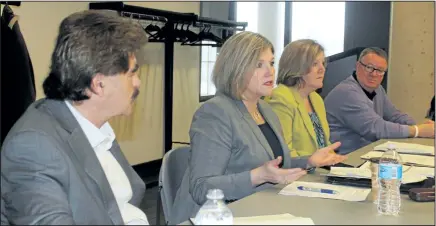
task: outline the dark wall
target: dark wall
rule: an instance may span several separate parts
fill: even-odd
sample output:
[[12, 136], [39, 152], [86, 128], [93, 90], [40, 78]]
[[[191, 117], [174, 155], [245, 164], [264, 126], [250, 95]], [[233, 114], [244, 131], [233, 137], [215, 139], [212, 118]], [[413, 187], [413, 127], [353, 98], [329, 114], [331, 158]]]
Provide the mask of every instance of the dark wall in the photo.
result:
[[345, 21], [344, 50], [351, 49], [357, 47], [364, 47], [375, 46], [387, 49], [389, 48], [390, 17], [391, 2], [346, 2], [345, 11]]
[[[213, 2], [204, 1], [200, 2], [200, 15], [201, 17], [205, 17], [223, 20], [229, 20], [229, 8], [230, 2]], [[220, 30], [213, 30], [212, 32], [219, 36], [222, 34], [219, 34]]]
[[203, 1], [199, 3], [201, 4], [200, 16], [205, 17], [211, 17], [209, 18], [228, 20], [229, 14], [229, 6], [230, 2], [215, 2]]

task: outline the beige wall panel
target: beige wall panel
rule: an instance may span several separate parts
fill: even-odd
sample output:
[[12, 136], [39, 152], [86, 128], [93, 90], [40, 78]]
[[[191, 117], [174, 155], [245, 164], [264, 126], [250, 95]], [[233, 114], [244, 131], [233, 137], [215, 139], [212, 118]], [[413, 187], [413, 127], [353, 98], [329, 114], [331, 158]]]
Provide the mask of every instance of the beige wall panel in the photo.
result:
[[434, 94], [434, 64], [435, 60], [434, 55], [434, 37], [435, 28], [434, 17], [434, 2], [392, 2], [390, 47], [388, 86], [388, 96], [397, 108], [411, 115], [418, 122], [422, 121], [429, 107], [431, 99]]

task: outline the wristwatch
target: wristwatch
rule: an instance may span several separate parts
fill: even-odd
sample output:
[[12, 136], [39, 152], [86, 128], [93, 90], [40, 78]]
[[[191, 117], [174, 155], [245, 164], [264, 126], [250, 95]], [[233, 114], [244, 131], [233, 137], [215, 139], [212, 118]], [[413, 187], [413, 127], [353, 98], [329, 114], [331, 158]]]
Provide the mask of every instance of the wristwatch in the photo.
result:
[[308, 162], [305, 170], [308, 172], [312, 172], [317, 168], [313, 166]]

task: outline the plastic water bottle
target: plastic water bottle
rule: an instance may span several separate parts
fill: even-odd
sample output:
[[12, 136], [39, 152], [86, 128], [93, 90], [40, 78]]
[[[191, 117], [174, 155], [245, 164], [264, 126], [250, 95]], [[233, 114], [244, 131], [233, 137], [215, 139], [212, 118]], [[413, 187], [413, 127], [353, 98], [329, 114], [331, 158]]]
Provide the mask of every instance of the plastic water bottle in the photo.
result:
[[396, 150], [394, 146], [389, 146], [387, 151], [381, 156], [379, 163], [378, 179], [379, 183], [378, 204], [377, 202], [378, 213], [384, 215], [398, 215], [400, 210], [401, 204], [400, 188], [402, 179], [402, 161], [401, 157]]
[[224, 196], [222, 190], [218, 189], [212, 189], [208, 191], [207, 196], [207, 200], [202, 206], [199, 210], [194, 220], [196, 225], [233, 225], [233, 216], [231, 210], [227, 206], [223, 200]]

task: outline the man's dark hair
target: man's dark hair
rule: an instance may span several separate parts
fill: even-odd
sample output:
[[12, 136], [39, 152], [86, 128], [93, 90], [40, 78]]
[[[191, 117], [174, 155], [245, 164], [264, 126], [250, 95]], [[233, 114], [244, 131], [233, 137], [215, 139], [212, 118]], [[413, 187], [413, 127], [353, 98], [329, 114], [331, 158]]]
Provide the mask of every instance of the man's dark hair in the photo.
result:
[[88, 10], [70, 15], [61, 22], [55, 48], [52, 55], [50, 72], [43, 84], [44, 93], [48, 99], [82, 101], [90, 98], [86, 95], [86, 90], [90, 88], [91, 82], [94, 76], [98, 73], [108, 76], [125, 73], [129, 70], [129, 57], [138, 53], [147, 42], [147, 37], [145, 32], [139, 23], [127, 18], [120, 17], [114, 11], [98, 10]]

